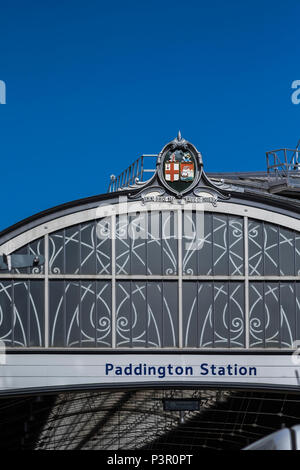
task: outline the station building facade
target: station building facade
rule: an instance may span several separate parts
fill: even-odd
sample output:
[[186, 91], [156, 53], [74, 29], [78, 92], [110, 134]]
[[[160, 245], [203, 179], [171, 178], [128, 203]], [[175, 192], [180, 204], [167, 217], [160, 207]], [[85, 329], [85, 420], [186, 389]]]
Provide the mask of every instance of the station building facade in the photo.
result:
[[[259, 393], [276, 393], [278, 406], [282, 404], [282, 393], [298, 395], [299, 379], [296, 350], [300, 342], [300, 222], [298, 151], [279, 150], [268, 154], [268, 172], [219, 174], [206, 174], [202, 154], [179, 134], [155, 158], [153, 172], [144, 167], [148, 158], [142, 157], [118, 177], [112, 177], [108, 193], [65, 204], [32, 217], [0, 233], [0, 337], [6, 353], [1, 375], [0, 392], [4, 400], [14, 396], [40, 397], [46, 393], [56, 397], [49, 401], [49, 414], [41, 420], [30, 442], [40, 448], [56, 448], [47, 427], [54, 410], [61, 426], [74, 436], [75, 423], [66, 419], [58, 410], [75, 406], [74, 414], [85, 415], [86, 404], [93, 396], [93, 403], [106, 403], [107, 420], [100, 410], [99, 420], [105, 425], [112, 419], [110, 430], [120, 428], [111, 410], [122, 410], [122, 402], [127, 403], [127, 420], [139, 421], [138, 409], [132, 407], [135, 400], [146, 403], [154, 397], [162, 404], [167, 397], [195, 398], [212, 411], [226, 401], [233, 409], [235, 393], [244, 393], [244, 400], [259, 400]], [[159, 424], [143, 427], [144, 437], [151, 428], [153, 434], [139, 444], [141, 448], [151, 442], [163, 441], [172, 432], [171, 442], [178, 442], [177, 422], [163, 409], [156, 413]], [[117, 443], [104, 445], [110, 439], [95, 434], [87, 418], [77, 433], [79, 448], [91, 448], [91, 441], [98, 448], [118, 448]], [[193, 424], [201, 411], [187, 411], [187, 421]], [[138, 445], [136, 438], [129, 441], [124, 438], [119, 448]], [[166, 433], [159, 432], [160, 423], [169, 422]], [[199, 446], [210, 447], [204, 436]], [[149, 416], [149, 406], [145, 404], [144, 418]], [[248, 433], [245, 445], [256, 437]], [[62, 433], [60, 443], [62, 449], [66, 444]]]

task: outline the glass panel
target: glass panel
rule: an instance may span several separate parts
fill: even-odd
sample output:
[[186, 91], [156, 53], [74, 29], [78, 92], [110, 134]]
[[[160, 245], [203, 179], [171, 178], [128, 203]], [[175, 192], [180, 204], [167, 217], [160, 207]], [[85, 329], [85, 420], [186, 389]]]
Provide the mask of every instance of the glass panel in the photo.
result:
[[245, 346], [244, 291], [244, 284], [233, 282], [226, 283], [222, 282], [183, 282], [183, 339], [185, 347], [216, 348], [240, 348]]
[[294, 231], [286, 229], [279, 227], [280, 259], [280, 275], [295, 275], [295, 235]]
[[56, 232], [49, 235], [49, 272], [53, 274], [62, 274], [65, 272], [64, 259], [65, 235], [64, 229]]
[[80, 242], [81, 226], [79, 225], [64, 229], [64, 244], [63, 248], [64, 256], [64, 268], [63, 272], [65, 273], [80, 274]]
[[117, 283], [117, 318], [116, 322], [117, 332], [117, 347], [176, 347], [178, 344], [178, 287], [177, 283], [171, 282], [157, 282], [151, 281], [147, 282], [126, 281]]
[[[36, 255], [40, 255], [45, 256], [44, 243], [44, 238], [40, 238], [40, 239], [34, 241], [29, 244], [28, 245], [28, 254], [36, 256]], [[42, 266], [37, 266], [29, 268], [29, 272], [33, 274], [43, 274], [44, 272], [44, 265], [40, 265]]]
[[244, 222], [243, 218], [239, 217], [230, 216], [228, 219], [229, 241], [229, 275], [244, 275]]
[[111, 299], [112, 295], [111, 288], [111, 283], [103, 281], [96, 281], [96, 293], [97, 297], [96, 308], [96, 338], [98, 347], [111, 347], [112, 341], [111, 318], [112, 313], [111, 310]]
[[0, 281], [0, 337], [8, 346], [15, 347], [35, 347], [44, 345], [44, 282], [36, 280], [32, 281], [14, 280], [16, 281]]
[[96, 243], [98, 239], [96, 235], [96, 226], [94, 222], [90, 223], [81, 224], [80, 237], [80, 242], [79, 257], [81, 261], [80, 264], [80, 274], [86, 274], [95, 273], [97, 268], [96, 267]]
[[110, 219], [108, 218], [96, 222], [94, 221], [77, 225], [58, 231], [49, 235], [49, 272], [53, 274], [111, 274], [111, 247], [110, 224]]
[[298, 320], [300, 312], [299, 305], [300, 298], [299, 283], [287, 282], [250, 282], [250, 347], [277, 348], [281, 348], [292, 347], [294, 341], [299, 338], [299, 322]]
[[295, 235], [295, 275], [299, 276], [300, 274], [300, 234], [296, 232]]
[[135, 215], [128, 215], [128, 231], [130, 250], [129, 255], [129, 274], [138, 274], [145, 275], [146, 273], [147, 260], [146, 255], [146, 250], [147, 226], [147, 214], [142, 213]]
[[64, 281], [51, 281], [49, 284], [49, 321], [50, 325], [49, 338], [49, 346], [63, 347], [65, 346], [66, 328], [65, 301], [65, 285]]
[[183, 216], [183, 275], [244, 275], [244, 249], [243, 218], [218, 214], [184, 211]]
[[[95, 239], [96, 249], [96, 274], [111, 274], [111, 218], [107, 217], [96, 222], [96, 235]], [[93, 236], [91, 232], [90, 238], [92, 241]]]
[[6, 346], [12, 346], [13, 338], [13, 318], [12, 309], [13, 287], [12, 289], [13, 282], [9, 281], [1, 280], [0, 283], [0, 339], [5, 342]]
[[183, 260], [183, 275], [211, 274], [212, 266], [212, 256], [211, 233], [211, 214], [207, 214], [202, 212], [190, 211], [184, 211], [183, 214], [182, 230], [183, 236], [182, 244]]
[[249, 275], [263, 275], [267, 276], [274, 275], [296, 275], [300, 270], [300, 244], [299, 239], [293, 230], [288, 229], [264, 222], [253, 220], [249, 220]]
[[160, 212], [154, 212], [154, 211], [149, 214], [148, 219], [148, 227], [149, 239], [147, 243], [147, 274], [162, 274], [162, 243], [161, 245], [162, 237], [162, 225], [161, 221], [162, 217]]
[[156, 212], [142, 213], [118, 216], [116, 222], [116, 273], [122, 275], [122, 274], [153, 275], [171, 275], [177, 273], [177, 239], [176, 235], [177, 219], [177, 214], [171, 211], [166, 211], [162, 212]]
[[208, 282], [201, 283], [195, 282], [183, 282], [183, 341], [184, 347], [198, 347], [202, 348], [209, 347], [213, 347], [213, 284]]
[[229, 244], [228, 235], [228, 225], [227, 216], [223, 215], [217, 215], [213, 214], [213, 275], [229, 275], [229, 255], [228, 248]]
[[264, 267], [263, 244], [263, 223], [259, 221], [248, 219], [248, 245], [249, 255], [249, 275], [254, 275], [258, 276], [263, 274]]
[[249, 318], [250, 340], [250, 347], [263, 347], [265, 343], [265, 324], [264, 301], [264, 283], [255, 283], [253, 282], [249, 284]]
[[264, 222], [264, 244], [263, 248], [264, 254], [264, 275], [279, 275], [279, 231], [278, 227]]
[[299, 292], [297, 292], [297, 283], [280, 283], [280, 337], [281, 347], [292, 347], [294, 342], [295, 341], [300, 338], [299, 334], [297, 331], [297, 318], [299, 318], [299, 311], [298, 298], [300, 301]]
[[105, 281], [55, 281], [50, 281], [50, 346], [63, 347], [111, 347], [111, 284]]
[[[44, 345], [44, 329], [45, 331], [44, 323], [45, 319], [44, 310], [44, 281], [31, 280], [25, 283], [28, 284], [28, 293], [29, 297], [28, 301], [29, 315], [29, 327], [28, 346], [40, 346]], [[17, 289], [15, 292], [15, 301], [17, 301], [18, 297]], [[24, 297], [21, 295], [20, 302], [24, 301]]]
[[[162, 267], [161, 274], [166, 275], [176, 275], [177, 273], [178, 244], [177, 229], [178, 222], [177, 221], [177, 213], [170, 211], [165, 211], [161, 213], [162, 233]], [[158, 268], [156, 273], [154, 270], [154, 274], [159, 274]]]

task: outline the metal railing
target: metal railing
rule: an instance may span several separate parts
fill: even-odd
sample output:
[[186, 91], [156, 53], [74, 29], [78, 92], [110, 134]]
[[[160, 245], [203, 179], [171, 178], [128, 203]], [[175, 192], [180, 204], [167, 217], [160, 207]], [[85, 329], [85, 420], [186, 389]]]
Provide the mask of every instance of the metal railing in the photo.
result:
[[[300, 139], [295, 149], [283, 148], [266, 152], [267, 168], [267, 174], [262, 171], [260, 176], [268, 176], [279, 179], [289, 177], [293, 178], [298, 177], [300, 178]], [[125, 170], [117, 176], [111, 175], [108, 192], [114, 192], [126, 187], [132, 186], [145, 181], [151, 177], [155, 172], [156, 160], [158, 156], [157, 154], [143, 154], [136, 160]], [[145, 163], [147, 159], [148, 163], [150, 158], [153, 163], [152, 168], [145, 168]], [[246, 177], [249, 173], [241, 174], [236, 173], [236, 176], [242, 176]], [[250, 172], [249, 176], [257, 175], [258, 171], [254, 173]]]
[[110, 183], [109, 185], [108, 192], [114, 192], [128, 186], [133, 185], [139, 182], [142, 182], [149, 178], [151, 175], [155, 173], [155, 169], [156, 161], [154, 163], [154, 168], [145, 168], [145, 164], [146, 160], [157, 158], [157, 155], [153, 154], [141, 155], [136, 161], [135, 161], [124, 171], [116, 177], [115, 175], [111, 175]]
[[300, 163], [299, 159], [300, 155], [300, 139], [295, 149], [283, 148], [267, 152], [266, 151], [267, 166], [267, 170], [268, 174], [275, 173], [275, 176], [280, 177], [288, 177], [291, 173], [295, 173], [300, 171]]

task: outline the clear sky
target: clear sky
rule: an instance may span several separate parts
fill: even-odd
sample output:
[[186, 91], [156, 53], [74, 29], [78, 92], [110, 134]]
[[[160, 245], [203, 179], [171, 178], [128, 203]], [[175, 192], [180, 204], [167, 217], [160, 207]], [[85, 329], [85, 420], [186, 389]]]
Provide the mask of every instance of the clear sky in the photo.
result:
[[191, 141], [202, 152], [206, 171], [247, 171], [265, 169], [265, 151], [285, 146], [293, 148], [300, 137], [300, 105], [291, 103], [292, 81], [300, 79], [299, 34], [300, 0], [259, 0], [135, 1], [57, 0], [45, 1], [1, 0], [0, 6], [0, 80], [6, 81], [6, 104], [0, 106], [1, 179], [2, 207], [0, 225], [2, 229], [32, 214], [71, 200], [106, 192], [110, 173], [118, 174], [142, 153], [156, 153], [181, 130], [183, 137]]

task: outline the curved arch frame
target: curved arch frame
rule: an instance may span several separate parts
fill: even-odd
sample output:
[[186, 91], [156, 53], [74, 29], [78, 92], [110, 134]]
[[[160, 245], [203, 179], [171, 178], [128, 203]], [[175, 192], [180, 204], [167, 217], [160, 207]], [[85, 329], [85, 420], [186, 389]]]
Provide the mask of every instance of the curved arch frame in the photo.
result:
[[166, 210], [179, 211], [185, 210], [190, 211], [206, 211], [245, 217], [260, 220], [279, 225], [283, 227], [292, 229], [300, 232], [300, 220], [274, 211], [253, 207], [247, 205], [225, 202], [219, 203], [215, 207], [211, 204], [188, 203], [184, 204], [172, 203], [156, 203], [150, 202], [144, 203], [140, 201], [135, 202], [121, 203], [102, 205], [94, 209], [90, 209], [77, 212], [57, 218], [28, 230], [26, 230], [21, 234], [14, 237], [0, 246], [0, 253], [9, 254], [27, 244], [39, 238], [61, 229], [80, 223], [112, 216], [118, 214], [129, 214], [137, 212], [146, 212], [150, 210], [157, 211], [162, 211]]
[[[37, 239], [44, 237], [46, 261], [44, 274], [0, 274], [0, 279], [22, 278], [31, 279], [45, 279], [45, 348], [49, 348], [49, 279], [111, 279], [112, 285], [112, 329], [113, 333], [112, 344], [112, 349], [116, 349], [116, 334], [115, 330], [116, 314], [116, 279], [148, 279], [170, 279], [178, 281], [179, 293], [179, 349], [183, 348], [182, 316], [183, 312], [182, 299], [182, 280], [239, 280], [244, 282], [245, 290], [245, 323], [246, 349], [249, 349], [249, 276], [246, 268], [243, 276], [182, 276], [181, 243], [178, 243], [178, 275], [166, 276], [136, 276], [124, 275], [117, 276], [114, 263], [111, 275], [69, 275], [49, 274], [48, 243], [48, 235], [56, 231], [84, 222], [101, 219], [105, 217], [111, 218], [113, 235], [112, 236], [112, 259], [115, 259], [115, 245], [116, 215], [130, 214], [153, 211], [177, 211], [178, 215], [185, 211], [196, 211], [226, 214], [243, 217], [244, 223], [244, 236], [245, 244], [244, 248], [245, 266], [247, 266], [248, 258], [248, 218], [271, 223], [300, 232], [300, 220], [274, 211], [228, 202], [220, 202], [216, 205], [209, 204], [189, 203], [181, 204], [177, 202], [172, 204], [164, 202], [149, 202], [135, 201], [101, 205], [97, 208], [80, 211], [53, 219], [45, 224], [41, 224], [14, 237], [0, 246], [0, 252], [8, 254]], [[300, 280], [300, 276], [251, 276], [251, 280], [267, 280], [271, 281], [286, 280], [292, 281]], [[178, 223], [178, 239], [181, 240], [182, 228], [181, 217], [177, 217]], [[131, 350], [136, 348], [123, 348]]]

